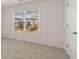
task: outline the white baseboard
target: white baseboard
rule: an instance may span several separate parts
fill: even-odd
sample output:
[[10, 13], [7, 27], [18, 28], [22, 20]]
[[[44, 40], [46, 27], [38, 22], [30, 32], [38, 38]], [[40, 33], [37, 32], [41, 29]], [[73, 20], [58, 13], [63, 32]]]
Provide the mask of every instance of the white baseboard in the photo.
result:
[[52, 44], [50, 42], [50, 44], [46, 42], [36, 41], [23, 39], [21, 38], [8, 36], [4, 36], [6, 37], [1, 37], [4, 38], [15, 39], [28, 42], [33, 43], [39, 44], [43, 45], [48, 46], [59, 48], [60, 48], [64, 49], [65, 48], [58, 45]]

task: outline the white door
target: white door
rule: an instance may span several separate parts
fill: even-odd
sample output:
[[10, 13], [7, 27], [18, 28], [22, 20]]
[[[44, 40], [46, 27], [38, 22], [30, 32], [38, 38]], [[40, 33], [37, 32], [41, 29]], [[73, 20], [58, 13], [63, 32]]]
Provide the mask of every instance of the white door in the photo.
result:
[[66, 49], [67, 53], [70, 57], [72, 59], [77, 59], [77, 0], [66, 0], [66, 19], [65, 23], [66, 27], [65, 25], [66, 29], [66, 42], [67, 48]]

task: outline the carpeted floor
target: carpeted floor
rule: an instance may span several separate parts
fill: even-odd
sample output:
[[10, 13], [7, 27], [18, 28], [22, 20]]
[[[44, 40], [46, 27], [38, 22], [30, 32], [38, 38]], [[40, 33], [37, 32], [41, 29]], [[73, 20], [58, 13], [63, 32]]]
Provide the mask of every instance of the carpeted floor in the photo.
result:
[[23, 41], [13, 39], [3, 38], [1, 40], [1, 56], [2, 58], [0, 59], [68, 59], [64, 50], [64, 49], [52, 47], [47, 46], [38, 44], [31, 43]]

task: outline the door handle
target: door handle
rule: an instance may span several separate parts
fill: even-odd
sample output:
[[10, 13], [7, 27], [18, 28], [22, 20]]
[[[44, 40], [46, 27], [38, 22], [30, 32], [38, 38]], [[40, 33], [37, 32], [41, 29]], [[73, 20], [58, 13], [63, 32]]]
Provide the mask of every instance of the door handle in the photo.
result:
[[77, 35], [77, 32], [74, 32], [72, 33]]

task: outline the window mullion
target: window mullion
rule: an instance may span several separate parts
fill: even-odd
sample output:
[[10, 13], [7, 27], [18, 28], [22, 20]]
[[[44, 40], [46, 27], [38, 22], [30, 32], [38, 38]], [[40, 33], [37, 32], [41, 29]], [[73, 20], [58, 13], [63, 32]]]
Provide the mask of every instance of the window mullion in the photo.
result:
[[25, 17], [26, 11], [24, 11], [24, 31], [26, 31], [26, 15]]

